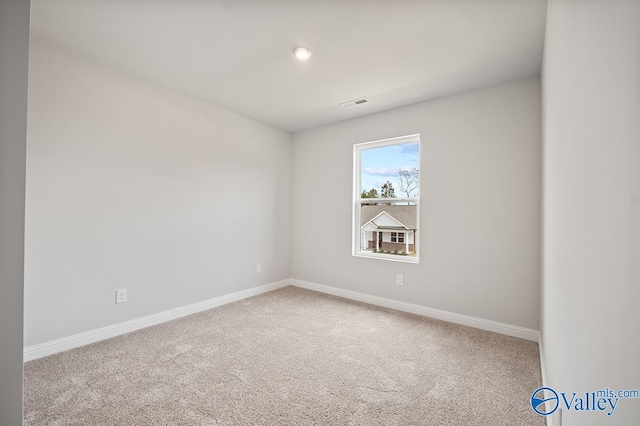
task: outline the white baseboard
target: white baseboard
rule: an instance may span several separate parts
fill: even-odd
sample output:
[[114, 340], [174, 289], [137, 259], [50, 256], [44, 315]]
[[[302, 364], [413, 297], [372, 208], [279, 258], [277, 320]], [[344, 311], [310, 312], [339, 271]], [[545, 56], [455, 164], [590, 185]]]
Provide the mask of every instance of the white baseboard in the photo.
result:
[[[437, 319], [538, 342], [539, 332], [535, 330], [465, 315], [408, 303], [310, 282], [293, 279], [289, 279], [252, 288], [151, 315], [47, 342], [25, 348], [23, 358], [25, 362], [106, 339], [165, 322], [274, 290], [291, 285], [362, 302]], [[546, 386], [542, 349], [539, 342], [543, 378], [543, 382]]]
[[280, 281], [217, 297], [204, 301], [135, 319], [48, 342], [24, 348], [23, 358], [25, 362], [67, 350], [127, 333], [199, 312], [271, 291], [290, 285], [290, 279]]
[[410, 313], [489, 331], [537, 342], [540, 333], [536, 330], [465, 315], [395, 300], [328, 286], [295, 279], [291, 279], [291, 285], [362, 302]]

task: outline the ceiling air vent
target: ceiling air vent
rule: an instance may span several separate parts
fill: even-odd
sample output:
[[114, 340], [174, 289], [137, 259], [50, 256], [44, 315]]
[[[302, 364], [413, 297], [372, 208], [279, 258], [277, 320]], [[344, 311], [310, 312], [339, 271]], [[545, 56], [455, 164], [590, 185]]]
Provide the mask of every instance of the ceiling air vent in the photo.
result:
[[345, 108], [361, 105], [368, 103], [370, 101], [365, 97], [361, 97], [363, 98], [360, 98], [341, 103], [339, 105], [340, 107]]

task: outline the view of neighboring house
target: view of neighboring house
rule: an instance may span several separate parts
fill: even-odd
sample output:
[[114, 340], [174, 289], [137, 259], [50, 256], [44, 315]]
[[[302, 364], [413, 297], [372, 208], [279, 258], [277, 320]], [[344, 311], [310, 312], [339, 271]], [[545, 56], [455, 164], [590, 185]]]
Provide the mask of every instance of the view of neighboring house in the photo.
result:
[[395, 254], [411, 254], [416, 252], [417, 205], [361, 205], [361, 250], [389, 252]]

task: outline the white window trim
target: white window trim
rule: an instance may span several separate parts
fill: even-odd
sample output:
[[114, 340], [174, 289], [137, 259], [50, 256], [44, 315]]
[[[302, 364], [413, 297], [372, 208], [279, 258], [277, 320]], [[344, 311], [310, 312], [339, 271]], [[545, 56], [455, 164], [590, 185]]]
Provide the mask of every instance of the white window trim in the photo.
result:
[[[352, 255], [357, 257], [377, 259], [416, 264], [419, 263], [420, 251], [420, 245], [419, 245], [421, 229], [420, 222], [420, 212], [421, 196], [416, 198], [399, 197], [390, 199], [377, 198], [375, 199], [361, 199], [361, 175], [360, 152], [367, 149], [377, 148], [387, 146], [397, 145], [405, 143], [418, 142], [420, 147], [418, 155], [418, 164], [421, 165], [422, 145], [420, 138], [420, 134], [413, 134], [404, 136], [368, 142], [354, 144], [353, 151], [353, 171], [354, 175], [353, 184], [352, 221], [353, 226], [352, 235]], [[365, 252], [360, 249], [362, 235], [360, 227], [360, 207], [362, 202], [366, 202], [366, 200], [374, 200], [378, 203], [387, 201], [400, 202], [412, 202], [417, 205], [416, 218], [416, 223], [417, 231], [413, 242], [416, 254], [415, 256], [400, 256], [392, 254]], [[405, 242], [407, 238], [405, 235]]]
[[[405, 243], [406, 235], [407, 231], [391, 231], [391, 237], [390, 235], [391, 241], [391, 242], [396, 243]], [[394, 235], [395, 234], [396, 241], [393, 241]], [[402, 241], [399, 240], [402, 239]]]

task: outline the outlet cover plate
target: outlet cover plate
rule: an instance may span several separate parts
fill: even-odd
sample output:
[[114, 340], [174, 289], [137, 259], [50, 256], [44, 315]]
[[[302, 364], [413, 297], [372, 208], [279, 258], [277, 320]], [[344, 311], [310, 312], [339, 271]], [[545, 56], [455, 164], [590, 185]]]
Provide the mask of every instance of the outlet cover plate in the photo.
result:
[[127, 289], [118, 289], [120, 290], [116, 290], [116, 304], [124, 303], [127, 302]]

